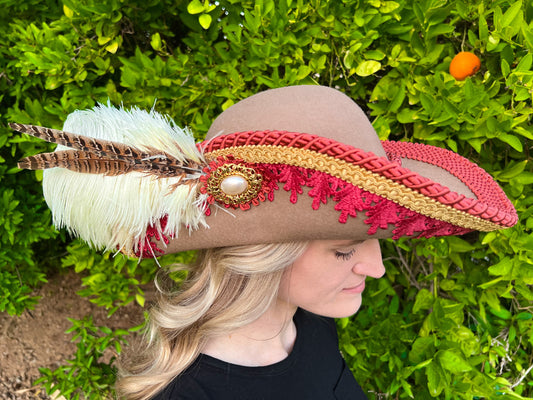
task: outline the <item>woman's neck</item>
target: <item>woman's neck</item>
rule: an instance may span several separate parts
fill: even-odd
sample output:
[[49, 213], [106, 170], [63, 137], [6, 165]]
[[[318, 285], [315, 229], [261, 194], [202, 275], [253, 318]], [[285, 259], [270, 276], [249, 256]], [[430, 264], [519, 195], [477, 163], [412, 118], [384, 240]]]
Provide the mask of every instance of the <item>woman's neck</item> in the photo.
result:
[[209, 340], [202, 350], [203, 353], [229, 363], [246, 366], [261, 366], [270, 365], [285, 359], [292, 350], [296, 337], [296, 328], [292, 320], [297, 308], [278, 299], [263, 315], [253, 322], [224, 335], [214, 337]]

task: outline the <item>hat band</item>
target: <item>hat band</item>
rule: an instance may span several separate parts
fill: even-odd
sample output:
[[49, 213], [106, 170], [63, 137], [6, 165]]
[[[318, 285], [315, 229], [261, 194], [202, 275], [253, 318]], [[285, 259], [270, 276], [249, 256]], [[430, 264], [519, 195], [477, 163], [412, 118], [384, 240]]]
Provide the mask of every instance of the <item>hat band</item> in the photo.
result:
[[324, 172], [364, 189], [371, 193], [381, 196], [411, 210], [432, 218], [443, 221], [468, 229], [487, 231], [501, 229], [500, 225], [442, 203], [434, 199], [417, 192], [406, 186], [359, 166], [337, 158], [310, 150], [292, 147], [264, 145], [248, 145], [210, 151], [204, 154], [207, 159], [214, 159], [221, 157], [233, 156], [246, 162], [292, 165]]

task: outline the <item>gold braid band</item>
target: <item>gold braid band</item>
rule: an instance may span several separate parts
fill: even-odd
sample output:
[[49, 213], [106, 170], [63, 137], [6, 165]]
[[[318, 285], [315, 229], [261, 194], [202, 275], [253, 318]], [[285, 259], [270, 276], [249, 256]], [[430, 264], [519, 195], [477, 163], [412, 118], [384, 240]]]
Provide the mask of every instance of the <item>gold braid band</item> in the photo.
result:
[[219, 157], [230, 156], [252, 163], [283, 164], [301, 167], [327, 173], [359, 187], [372, 193], [383, 197], [420, 214], [464, 228], [483, 231], [491, 231], [501, 229], [500, 225], [491, 222], [439, 202], [411, 189], [404, 185], [345, 161], [337, 159], [331, 156], [310, 150], [291, 147], [264, 145], [252, 145], [248, 146], [238, 146], [204, 153], [207, 159], [213, 160]]

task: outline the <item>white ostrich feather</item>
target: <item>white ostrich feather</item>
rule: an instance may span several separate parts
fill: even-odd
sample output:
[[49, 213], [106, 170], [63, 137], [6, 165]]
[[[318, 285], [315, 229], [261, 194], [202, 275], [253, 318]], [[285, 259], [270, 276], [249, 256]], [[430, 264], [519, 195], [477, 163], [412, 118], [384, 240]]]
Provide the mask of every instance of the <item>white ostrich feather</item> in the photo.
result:
[[[146, 229], [153, 224], [161, 233], [177, 235], [186, 226], [190, 231], [206, 225], [205, 219], [206, 195], [199, 195], [197, 179], [201, 175], [201, 170], [190, 171], [186, 177], [163, 177], [141, 172], [131, 172], [112, 176], [77, 172], [62, 168], [53, 168], [44, 170], [43, 187], [45, 199], [52, 211], [54, 224], [59, 228], [65, 227], [73, 234], [80, 237], [95, 247], [108, 250], [119, 249], [127, 252], [140, 250], [146, 236]], [[195, 145], [194, 138], [189, 130], [179, 128], [173, 121], [153, 110], [147, 111], [136, 108], [128, 110], [100, 104], [93, 109], [74, 112], [68, 116], [63, 128], [67, 132], [126, 144], [151, 153], [156, 149], [183, 162], [191, 161], [200, 165], [206, 165], [203, 156]], [[164, 232], [159, 222], [163, 216], [169, 216]], [[55, 151], [70, 149], [60, 145]], [[157, 154], [152, 157], [165, 157]]]

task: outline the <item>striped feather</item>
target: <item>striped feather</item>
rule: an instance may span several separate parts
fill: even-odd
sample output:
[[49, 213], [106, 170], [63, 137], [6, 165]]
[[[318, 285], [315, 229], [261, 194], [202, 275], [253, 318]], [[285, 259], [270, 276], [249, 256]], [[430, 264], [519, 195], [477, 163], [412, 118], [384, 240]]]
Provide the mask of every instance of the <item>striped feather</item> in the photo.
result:
[[107, 159], [93, 154], [89, 152], [68, 150], [49, 153], [44, 153], [22, 159], [18, 164], [19, 169], [42, 170], [55, 167], [64, 168], [76, 172], [83, 173], [102, 174], [108, 176], [114, 176], [130, 172], [134, 170], [135, 165], [123, 160], [111, 159]]
[[29, 125], [14, 123], [9, 123], [10, 127], [16, 131], [28, 134], [46, 141], [54, 143], [82, 151], [89, 151], [101, 156], [119, 159], [132, 157], [137, 158], [145, 158], [153, 155], [149, 153], [144, 153], [134, 147], [107, 140], [93, 138], [87, 136], [70, 133], [60, 130], [33, 125]]
[[161, 176], [185, 177], [192, 172], [200, 172], [202, 168], [198, 163], [186, 159], [179, 160], [162, 151], [148, 147], [149, 152], [122, 143], [70, 133], [60, 130], [32, 125], [10, 123], [10, 127], [15, 130], [60, 145], [75, 149], [76, 150], [59, 151], [28, 157], [19, 161], [18, 165], [19, 169], [45, 169], [57, 167], [64, 168], [77, 172], [101, 174], [113, 176], [134, 171], [138, 171]]

